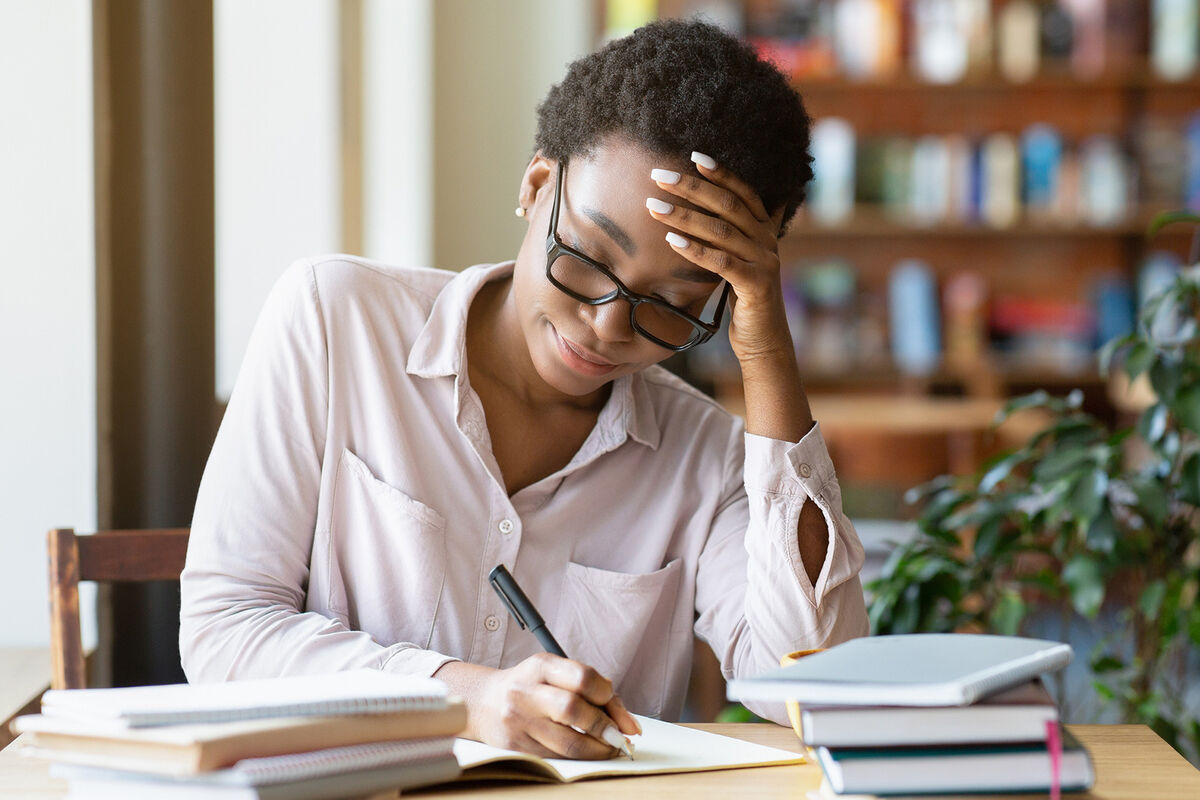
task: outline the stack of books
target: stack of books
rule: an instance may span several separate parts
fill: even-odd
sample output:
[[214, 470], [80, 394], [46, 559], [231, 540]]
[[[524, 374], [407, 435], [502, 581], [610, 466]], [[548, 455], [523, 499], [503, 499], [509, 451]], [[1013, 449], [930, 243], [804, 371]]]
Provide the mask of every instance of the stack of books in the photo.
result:
[[453, 750], [456, 734], [466, 726], [467, 712], [462, 702], [449, 696], [442, 682], [365, 670], [329, 676], [311, 676], [214, 684], [50, 691], [43, 697], [42, 714], [19, 717], [11, 727], [22, 736], [22, 754], [52, 761], [51, 773], [68, 781], [71, 798], [229, 798], [315, 800], [369, 795], [453, 780], [460, 772]]
[[1037, 675], [1064, 667], [1071, 657], [1069, 645], [1016, 637], [953, 634], [915, 634], [854, 640], [765, 675], [730, 683], [730, 697], [798, 702], [798, 732], [824, 771], [826, 793], [888, 795], [1084, 791], [1095, 779], [1088, 753], [1060, 723], [1057, 708]]
[[813, 749], [829, 784], [836, 793], [903, 794], [907, 793], [1049, 791], [1054, 783], [1053, 764], [1059, 762], [1058, 785], [1062, 791], [1084, 790], [1092, 784], [1092, 772], [1087, 752], [1059, 723], [1056, 706], [1039, 679], [964, 707], [836, 706], [805, 708], [801, 714], [805, 744]]

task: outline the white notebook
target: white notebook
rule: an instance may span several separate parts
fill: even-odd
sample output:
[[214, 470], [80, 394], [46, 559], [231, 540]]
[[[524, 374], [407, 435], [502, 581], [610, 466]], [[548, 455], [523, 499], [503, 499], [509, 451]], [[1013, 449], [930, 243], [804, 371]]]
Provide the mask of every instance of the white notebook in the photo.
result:
[[800, 754], [642, 716], [636, 715], [644, 734], [633, 737], [634, 760], [621, 756], [599, 761], [545, 758], [459, 738], [454, 745], [455, 756], [464, 772], [463, 779], [521, 779], [569, 783], [580, 779], [714, 770], [805, 763]]
[[[334, 797], [363, 796], [380, 792], [444, 782], [455, 778], [460, 771], [452, 753], [453, 740], [447, 736], [433, 739], [374, 743], [293, 754], [241, 760], [233, 767], [193, 776], [171, 777], [82, 766], [53, 764], [50, 775], [68, 781], [71, 798], [138, 800], [202, 800], [207, 797], [243, 800], [323, 800]], [[24, 753], [36, 757], [53, 757], [53, 753], [44, 754], [33, 751]]]
[[1070, 645], [1047, 640], [977, 634], [909, 634], [859, 638], [805, 657], [790, 665], [754, 677], [731, 680], [726, 689], [730, 700], [796, 701], [806, 705], [962, 706], [1068, 664], [1073, 656]]
[[260, 718], [377, 713], [447, 707], [448, 690], [444, 683], [435, 679], [391, 674], [373, 670], [356, 670], [330, 675], [318, 675], [236, 681], [210, 684], [177, 684], [157, 686], [46, 691], [42, 701], [42, 714], [46, 716], [108, 722], [129, 727], [210, 722], [221, 722]]

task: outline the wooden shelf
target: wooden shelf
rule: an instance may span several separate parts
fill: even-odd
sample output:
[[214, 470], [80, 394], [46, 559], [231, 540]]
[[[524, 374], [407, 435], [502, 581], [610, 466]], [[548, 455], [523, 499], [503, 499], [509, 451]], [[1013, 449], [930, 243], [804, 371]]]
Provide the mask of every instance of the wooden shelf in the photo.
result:
[[[1001, 386], [1016, 385], [1039, 385], [1053, 391], [1068, 392], [1071, 388], [1104, 386], [1108, 381], [1094, 368], [1076, 371], [1065, 371], [1005, 362], [994, 357], [989, 365], [973, 370], [954, 369], [944, 366], [927, 374], [914, 374], [901, 371], [892, 364], [850, 364], [844, 369], [831, 370], [801, 363], [801, 372], [808, 387], [834, 386], [857, 387], [866, 390], [877, 388], [911, 388], [920, 391], [930, 387], [960, 385], [967, 389], [982, 382], [992, 382]], [[720, 387], [741, 387], [740, 375], [735, 367], [730, 370], [704, 376]]]
[[888, 78], [858, 80], [846, 77], [794, 77], [791, 84], [803, 94], [822, 92], [889, 92], [893, 91], [914, 92], [1028, 92], [1109, 90], [1200, 91], [1200, 75], [1193, 75], [1178, 81], [1170, 81], [1157, 76], [1149, 67], [1143, 66], [1126, 71], [1105, 73], [1092, 78], [1079, 77], [1068, 71], [1041, 73], [1026, 81], [1015, 81], [998, 74], [970, 75], [959, 81], [948, 83], [933, 83], [909, 74], [898, 74]]
[[[859, 238], [959, 237], [983, 239], [1001, 237], [1011, 238], [1068, 237], [1144, 237], [1154, 214], [1138, 213], [1128, 220], [1109, 226], [1094, 226], [1081, 223], [1067, 224], [1049, 221], [1020, 221], [1011, 226], [998, 228], [979, 223], [945, 223], [924, 224], [906, 221], [876, 208], [860, 207], [846, 221], [830, 224], [820, 223], [809, 217], [798, 217], [789, 230], [788, 236], [810, 237]], [[1189, 234], [1184, 225], [1175, 229], [1168, 227], [1159, 235], [1164, 237]]]

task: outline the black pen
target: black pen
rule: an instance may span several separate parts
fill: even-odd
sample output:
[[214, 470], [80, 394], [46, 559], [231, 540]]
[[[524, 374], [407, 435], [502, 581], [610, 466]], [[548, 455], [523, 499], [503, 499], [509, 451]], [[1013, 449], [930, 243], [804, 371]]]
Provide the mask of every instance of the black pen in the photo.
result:
[[[545, 622], [532, 603], [503, 564], [496, 566], [489, 574], [489, 582], [508, 608], [510, 613], [522, 629], [528, 628], [537, 638], [545, 651], [554, 655], [567, 658], [566, 654], [550, 632]], [[611, 746], [620, 749], [633, 761], [633, 754], [624, 736], [617, 729], [606, 729], [604, 741]], [[610, 742], [608, 735], [611, 731], [613, 735]], [[620, 739], [619, 744], [614, 740]]]

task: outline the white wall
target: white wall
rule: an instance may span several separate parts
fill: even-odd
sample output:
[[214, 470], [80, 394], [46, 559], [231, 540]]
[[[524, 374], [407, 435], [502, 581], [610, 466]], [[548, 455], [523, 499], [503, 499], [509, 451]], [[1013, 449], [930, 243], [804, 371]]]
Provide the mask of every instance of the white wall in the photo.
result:
[[363, 117], [364, 255], [399, 265], [432, 266], [432, 215], [431, 188], [433, 184], [433, 87], [431, 77], [433, 53], [433, 0], [366, 0], [363, 13]]
[[498, 3], [481, 0], [437, 0], [434, 17], [434, 212], [434, 266], [457, 270], [475, 263], [499, 261], [515, 257], [526, 225], [514, 216], [520, 179], [532, 153], [536, 107], [552, 84], [561, 80], [567, 64], [590, 50], [593, 42], [593, 6], [591, 2], [551, 0], [512, 0]]
[[[96, 427], [91, 5], [85, 0], [42, 2], [0, 0], [0, 253], [0, 475], [0, 621], [0, 646], [38, 646], [49, 642], [45, 532], [56, 526], [96, 529]], [[85, 644], [95, 643], [92, 605], [85, 587], [83, 612]]]
[[216, 227], [216, 381], [218, 397], [229, 398], [249, 335], [271, 285], [293, 260], [303, 256], [340, 250], [341, 234], [338, 33], [336, 0], [217, 0], [214, 4]]
[[217, 383], [219, 397], [229, 397], [251, 328], [270, 285], [291, 260], [302, 255], [340, 250], [338, 58], [361, 58], [363, 81], [363, 255], [396, 264], [460, 269], [475, 262], [513, 258], [524, 230], [513, 214], [519, 181], [532, 149], [536, 106], [570, 61], [588, 51], [594, 38], [591, 2], [547, 0], [364, 0], [361, 54], [337, 53], [337, 15], [334, 0], [216, 0], [217, 282]]

